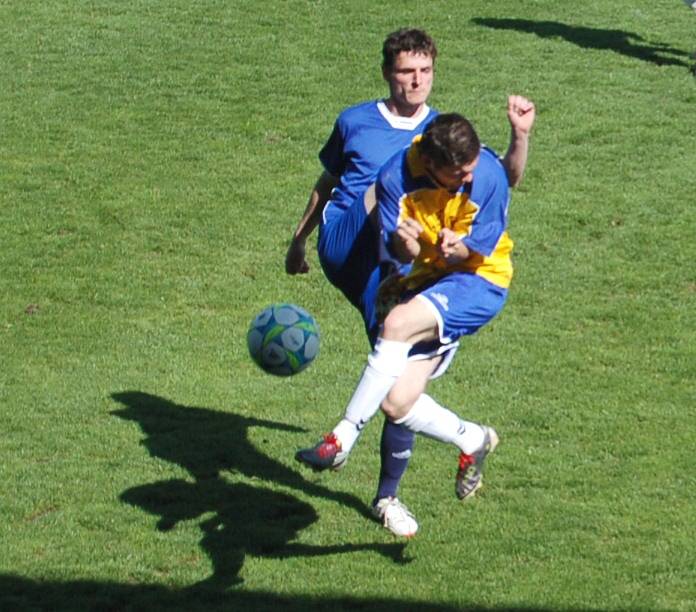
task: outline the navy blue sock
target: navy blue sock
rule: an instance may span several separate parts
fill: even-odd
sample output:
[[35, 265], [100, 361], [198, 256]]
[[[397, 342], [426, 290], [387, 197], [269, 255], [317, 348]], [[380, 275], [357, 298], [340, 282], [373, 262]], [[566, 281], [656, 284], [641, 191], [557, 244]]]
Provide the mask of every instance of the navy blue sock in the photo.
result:
[[403, 426], [395, 424], [385, 419], [381, 440], [380, 454], [381, 458], [381, 467], [377, 495], [373, 503], [385, 497], [396, 497], [400, 482], [408, 465], [415, 440], [415, 433]]

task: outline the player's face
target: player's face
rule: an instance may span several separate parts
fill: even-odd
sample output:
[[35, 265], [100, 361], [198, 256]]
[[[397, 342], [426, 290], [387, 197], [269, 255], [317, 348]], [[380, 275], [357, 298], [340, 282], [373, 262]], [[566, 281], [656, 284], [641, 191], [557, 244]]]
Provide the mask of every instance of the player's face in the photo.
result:
[[433, 77], [433, 59], [428, 55], [410, 52], [401, 52], [396, 58], [392, 69], [384, 72], [384, 78], [389, 83], [390, 95], [389, 101], [394, 109], [401, 114], [409, 116], [419, 111], [425, 103], [432, 89]]
[[479, 160], [479, 156], [469, 164], [449, 166], [441, 168], [436, 168], [432, 162], [426, 158], [424, 161], [426, 169], [431, 179], [439, 186], [451, 192], [455, 192], [467, 183], [470, 183], [473, 179], [473, 172]]

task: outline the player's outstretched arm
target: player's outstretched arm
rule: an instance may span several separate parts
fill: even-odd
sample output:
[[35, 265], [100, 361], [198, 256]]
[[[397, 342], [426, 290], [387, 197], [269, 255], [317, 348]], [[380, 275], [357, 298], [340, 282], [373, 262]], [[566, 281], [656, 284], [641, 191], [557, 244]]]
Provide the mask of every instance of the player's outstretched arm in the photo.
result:
[[507, 114], [511, 129], [511, 134], [509, 147], [502, 161], [507, 173], [510, 186], [514, 187], [520, 184], [526, 166], [528, 154], [530, 133], [535, 120], [536, 110], [533, 102], [520, 95], [511, 95], [508, 97]]
[[311, 193], [305, 210], [298, 224], [286, 254], [285, 263], [286, 272], [291, 275], [308, 273], [309, 266], [306, 260], [306, 241], [319, 223], [323, 209], [330, 198], [332, 190], [338, 185], [338, 179], [324, 171], [318, 179]]

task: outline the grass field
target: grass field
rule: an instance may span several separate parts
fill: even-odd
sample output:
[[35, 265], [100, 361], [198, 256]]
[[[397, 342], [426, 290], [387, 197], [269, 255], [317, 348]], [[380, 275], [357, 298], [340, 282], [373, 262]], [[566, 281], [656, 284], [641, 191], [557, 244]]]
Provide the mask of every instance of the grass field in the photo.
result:
[[[572, 3], [547, 0], [397, 1], [107, 0], [0, 0], [0, 339], [3, 365], [0, 369], [0, 610], [403, 610], [696, 611], [696, 266], [696, 81], [688, 54], [696, 49], [696, 15], [677, 0]], [[313, 251], [309, 275], [290, 278], [282, 271], [285, 248], [320, 168], [316, 155], [342, 107], [386, 93], [379, 69], [381, 41], [402, 24], [424, 27], [437, 39], [440, 51], [432, 105], [468, 115], [488, 144], [500, 150], [507, 144], [506, 95], [515, 92], [534, 99], [539, 109], [527, 174], [512, 198], [516, 275], [504, 314], [477, 336], [465, 341], [448, 375], [431, 386], [433, 395], [466, 416], [495, 425], [502, 443], [487, 465], [485, 490], [472, 504], [460, 505], [452, 495], [456, 450], [421, 438], [399, 493], [421, 522], [417, 538], [401, 543], [367, 516], [378, 473], [379, 419], [370, 426], [343, 473], [314, 476], [293, 461], [294, 450], [313, 441], [340, 416], [369, 350], [357, 314], [324, 279]], [[322, 351], [312, 368], [291, 380], [266, 377], [249, 359], [244, 341], [248, 323], [258, 310], [275, 301], [297, 302], [313, 313], [322, 328]]]

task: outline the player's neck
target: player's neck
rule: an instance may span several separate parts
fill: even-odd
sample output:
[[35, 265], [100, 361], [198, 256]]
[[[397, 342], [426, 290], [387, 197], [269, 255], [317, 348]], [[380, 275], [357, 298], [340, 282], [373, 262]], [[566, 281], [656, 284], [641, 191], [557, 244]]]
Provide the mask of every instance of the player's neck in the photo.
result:
[[388, 98], [383, 101], [389, 112], [396, 116], [409, 118], [414, 117], [420, 113], [425, 106], [425, 102], [418, 105], [399, 104], [393, 98]]

